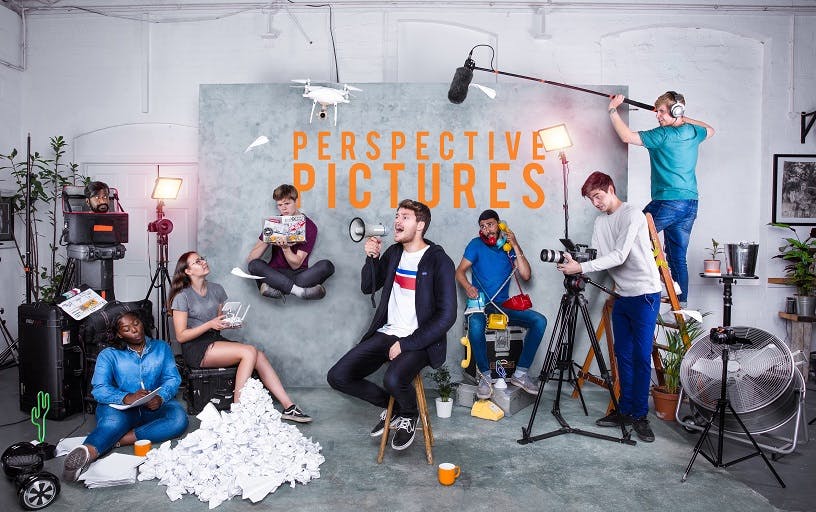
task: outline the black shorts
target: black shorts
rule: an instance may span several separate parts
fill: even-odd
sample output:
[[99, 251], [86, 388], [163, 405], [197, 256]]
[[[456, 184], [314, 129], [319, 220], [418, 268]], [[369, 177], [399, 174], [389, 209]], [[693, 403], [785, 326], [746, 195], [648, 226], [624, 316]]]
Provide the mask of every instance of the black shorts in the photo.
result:
[[212, 343], [219, 341], [232, 341], [224, 339], [219, 331], [210, 329], [206, 332], [197, 338], [181, 344], [182, 350], [182, 355], [185, 363], [188, 367], [195, 368], [201, 368], [201, 364], [206, 352]]

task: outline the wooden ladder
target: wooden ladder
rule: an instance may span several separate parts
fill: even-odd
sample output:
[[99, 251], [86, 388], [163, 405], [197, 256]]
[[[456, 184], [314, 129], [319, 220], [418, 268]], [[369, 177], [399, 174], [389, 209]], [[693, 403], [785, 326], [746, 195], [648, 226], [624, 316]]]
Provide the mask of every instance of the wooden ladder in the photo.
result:
[[[655, 261], [659, 271], [660, 278], [666, 288], [668, 301], [674, 311], [680, 310], [680, 305], [665, 255], [652, 218], [651, 213], [645, 213]], [[611, 312], [615, 297], [611, 296], [604, 303], [601, 320], [596, 331], [596, 338], [600, 341], [602, 335], [605, 335], [610, 364], [610, 370], [614, 388], [614, 395], [617, 401], [620, 396], [620, 391], [616, 359], [614, 355], [614, 341], [611, 320]], [[579, 395], [579, 388], [587, 381], [608, 389], [603, 379], [590, 373], [590, 368], [595, 356], [593, 349], [590, 345], [584, 363], [578, 373], [578, 377], [572, 397], [576, 399]], [[659, 350], [668, 350], [666, 346], [658, 343], [655, 338], [652, 352], [652, 356], [659, 385], [665, 385], [664, 371], [660, 356]], [[685, 326], [685, 321], [682, 314], [675, 314], [675, 324], [665, 324], [658, 316], [658, 324], [670, 328], [680, 328]], [[685, 329], [681, 329], [684, 344], [689, 348], [690, 342]], [[610, 400], [606, 412], [611, 412], [614, 403]]]

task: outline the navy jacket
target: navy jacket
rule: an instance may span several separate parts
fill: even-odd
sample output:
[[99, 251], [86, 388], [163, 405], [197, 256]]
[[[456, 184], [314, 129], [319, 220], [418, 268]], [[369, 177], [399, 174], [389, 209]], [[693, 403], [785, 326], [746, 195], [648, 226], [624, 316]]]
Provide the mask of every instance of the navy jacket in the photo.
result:
[[[454, 264], [442, 247], [430, 241], [424, 240], [430, 246], [418, 263], [415, 294], [415, 304], [418, 323], [418, 328], [410, 335], [399, 340], [402, 351], [426, 350], [433, 368], [439, 368], [446, 360], [446, 333], [456, 321], [457, 313], [457, 301]], [[395, 272], [403, 252], [402, 244], [393, 244], [377, 259], [368, 257], [361, 271], [361, 289], [363, 293], [372, 293], [381, 288], [382, 292], [379, 305], [369, 328], [361, 341], [369, 338], [387, 322], [389, 300], [395, 276]], [[372, 284], [372, 265], [375, 271], [375, 282]]]

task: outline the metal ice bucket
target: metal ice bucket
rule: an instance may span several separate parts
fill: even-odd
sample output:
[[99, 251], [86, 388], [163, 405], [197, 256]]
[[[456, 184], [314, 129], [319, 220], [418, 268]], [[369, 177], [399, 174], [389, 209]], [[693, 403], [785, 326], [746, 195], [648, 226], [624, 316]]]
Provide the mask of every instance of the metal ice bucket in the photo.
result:
[[738, 243], [730, 243], [724, 244], [725, 250], [727, 274], [745, 277], [754, 277], [758, 252], [758, 244], [753, 242], [740, 242]]

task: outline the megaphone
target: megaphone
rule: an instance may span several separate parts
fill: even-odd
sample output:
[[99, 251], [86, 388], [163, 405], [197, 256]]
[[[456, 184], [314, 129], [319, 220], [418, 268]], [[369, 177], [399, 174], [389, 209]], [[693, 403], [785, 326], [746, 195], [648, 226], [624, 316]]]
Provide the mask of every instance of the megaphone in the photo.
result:
[[354, 217], [349, 224], [349, 236], [353, 242], [357, 243], [368, 237], [375, 236], [387, 236], [389, 233], [389, 227], [381, 223], [367, 225], [360, 217]]

